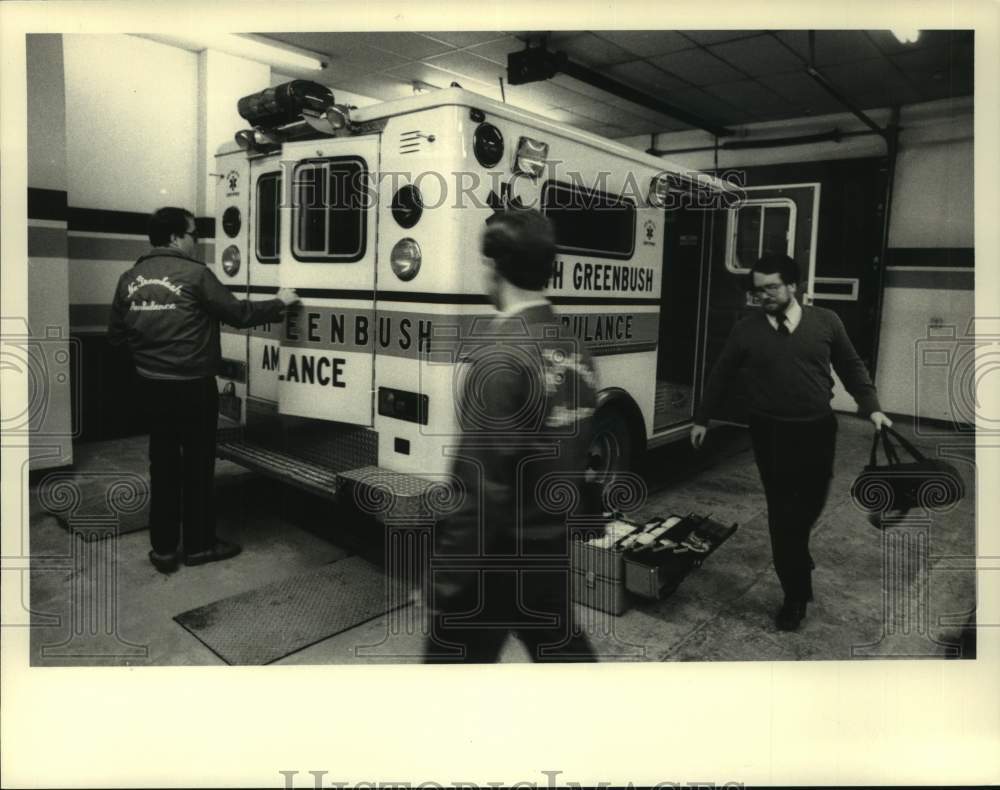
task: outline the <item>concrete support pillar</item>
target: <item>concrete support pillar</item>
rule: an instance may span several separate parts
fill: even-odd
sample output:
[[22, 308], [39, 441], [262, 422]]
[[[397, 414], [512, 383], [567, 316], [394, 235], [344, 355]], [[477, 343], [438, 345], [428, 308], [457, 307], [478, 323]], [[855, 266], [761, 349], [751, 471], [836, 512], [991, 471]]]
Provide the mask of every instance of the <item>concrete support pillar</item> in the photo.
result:
[[29, 403], [24, 426], [4, 426], [7, 433], [25, 430], [30, 434], [31, 469], [67, 466], [72, 463], [72, 448], [70, 359], [72, 350], [69, 335], [69, 285], [67, 219], [66, 102], [62, 35], [31, 35], [26, 38], [27, 85], [28, 253], [28, 293], [27, 314], [22, 313], [13, 321], [5, 322], [5, 333], [11, 342], [18, 337], [16, 350], [12, 347], [9, 356], [24, 365], [29, 382]]
[[213, 216], [215, 210], [214, 199], [217, 176], [211, 175], [216, 172], [215, 153], [219, 145], [232, 140], [235, 132], [248, 127], [237, 111], [238, 98], [268, 88], [271, 82], [271, 68], [267, 65], [212, 50], [205, 50], [199, 53], [198, 74], [198, 203], [196, 212], [198, 216]]

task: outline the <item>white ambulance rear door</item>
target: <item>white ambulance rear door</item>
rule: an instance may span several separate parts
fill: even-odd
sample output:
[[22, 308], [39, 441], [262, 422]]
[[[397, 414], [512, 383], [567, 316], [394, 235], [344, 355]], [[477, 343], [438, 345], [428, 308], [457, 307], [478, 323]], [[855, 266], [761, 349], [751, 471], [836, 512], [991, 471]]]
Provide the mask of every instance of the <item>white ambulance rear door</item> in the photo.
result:
[[[281, 225], [280, 221], [281, 167], [279, 157], [267, 157], [250, 161], [250, 174], [251, 188], [247, 243], [247, 269], [249, 280], [249, 298], [254, 301], [273, 298], [279, 287]], [[248, 335], [248, 370], [247, 395], [250, 400], [265, 404], [269, 410], [276, 410], [278, 399], [278, 377], [280, 369], [280, 346], [283, 329], [282, 322], [273, 322], [250, 328]]]
[[370, 426], [373, 416], [374, 345], [373, 340], [377, 215], [378, 136], [309, 141], [286, 144], [282, 150], [281, 263], [279, 269], [280, 286], [297, 289], [301, 304], [287, 312], [281, 342], [278, 388], [279, 413]]

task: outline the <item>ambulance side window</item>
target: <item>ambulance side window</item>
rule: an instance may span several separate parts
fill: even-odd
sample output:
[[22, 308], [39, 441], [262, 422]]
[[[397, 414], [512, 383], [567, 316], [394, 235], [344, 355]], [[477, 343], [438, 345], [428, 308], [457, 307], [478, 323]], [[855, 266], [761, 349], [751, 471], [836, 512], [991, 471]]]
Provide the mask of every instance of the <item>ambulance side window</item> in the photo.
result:
[[558, 250], [601, 258], [628, 259], [634, 254], [636, 223], [636, 203], [631, 199], [598, 190], [588, 190], [578, 185], [550, 180], [543, 185], [541, 193], [542, 212], [551, 220], [555, 228]]
[[262, 263], [278, 263], [280, 256], [280, 211], [281, 177], [280, 170], [262, 174], [257, 182], [256, 205], [256, 252], [257, 260]]
[[293, 170], [292, 251], [297, 260], [312, 262], [346, 263], [360, 260], [364, 256], [366, 247], [367, 211], [369, 200], [367, 189], [367, 170], [365, 162], [356, 156], [303, 161]]

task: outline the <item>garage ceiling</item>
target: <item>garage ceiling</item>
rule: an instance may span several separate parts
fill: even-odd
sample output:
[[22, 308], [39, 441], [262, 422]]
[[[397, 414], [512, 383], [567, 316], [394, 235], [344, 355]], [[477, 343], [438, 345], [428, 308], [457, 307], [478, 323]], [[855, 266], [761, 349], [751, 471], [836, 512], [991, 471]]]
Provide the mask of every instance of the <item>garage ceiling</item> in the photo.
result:
[[[500, 77], [508, 102], [610, 138], [691, 128], [680, 121], [560, 74], [548, 81], [516, 86], [506, 85], [506, 56], [545, 39], [550, 50], [567, 52], [570, 59], [714, 123], [728, 126], [839, 112], [845, 109], [805, 73], [809, 60], [809, 38], [807, 30], [615, 31], [490, 32], [268, 33], [260, 35], [321, 54], [330, 64], [318, 80], [381, 101], [412, 95], [414, 82], [441, 89], [455, 82], [469, 90], [500, 100]], [[818, 30], [815, 39], [815, 65], [832, 84], [860, 108], [869, 109], [973, 94], [973, 31], [923, 31], [915, 44], [900, 44], [889, 31]]]

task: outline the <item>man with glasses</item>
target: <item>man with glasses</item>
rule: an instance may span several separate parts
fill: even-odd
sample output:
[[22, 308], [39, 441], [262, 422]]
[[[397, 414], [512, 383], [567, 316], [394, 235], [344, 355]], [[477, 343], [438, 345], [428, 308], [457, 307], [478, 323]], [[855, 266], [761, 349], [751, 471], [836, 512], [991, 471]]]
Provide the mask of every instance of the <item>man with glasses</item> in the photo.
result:
[[839, 317], [828, 309], [800, 305], [796, 298], [799, 269], [795, 261], [785, 254], [766, 254], [751, 269], [752, 290], [762, 310], [740, 321], [732, 331], [710, 376], [703, 398], [695, 414], [690, 438], [695, 449], [702, 447], [709, 419], [721, 403], [728, 383], [741, 371], [746, 387], [749, 426], [757, 466], [765, 489], [774, 566], [784, 592], [784, 601], [775, 618], [779, 630], [797, 630], [813, 597], [811, 573], [814, 566], [809, 550], [809, 535], [824, 506], [832, 473], [837, 423], [831, 408], [833, 380], [830, 371], [831, 365], [858, 404], [860, 414], [868, 417], [877, 429], [892, 424], [879, 405], [876, 390]]
[[[194, 215], [184, 209], [168, 207], [157, 210], [149, 220], [148, 235], [153, 248], [120, 277], [113, 301], [108, 336], [112, 345], [128, 347], [140, 381], [139, 395], [150, 424], [149, 450], [151, 493], [150, 516], [151, 564], [163, 574], [175, 571], [181, 558], [189, 566], [227, 559], [239, 553], [239, 545], [216, 539], [213, 488], [218, 399], [215, 377], [221, 363], [220, 321], [241, 329], [280, 319], [285, 308], [299, 301], [293, 289], [280, 289], [274, 298], [255, 302], [236, 298], [195, 255], [198, 240]], [[183, 556], [181, 552], [181, 523], [183, 527]]]

